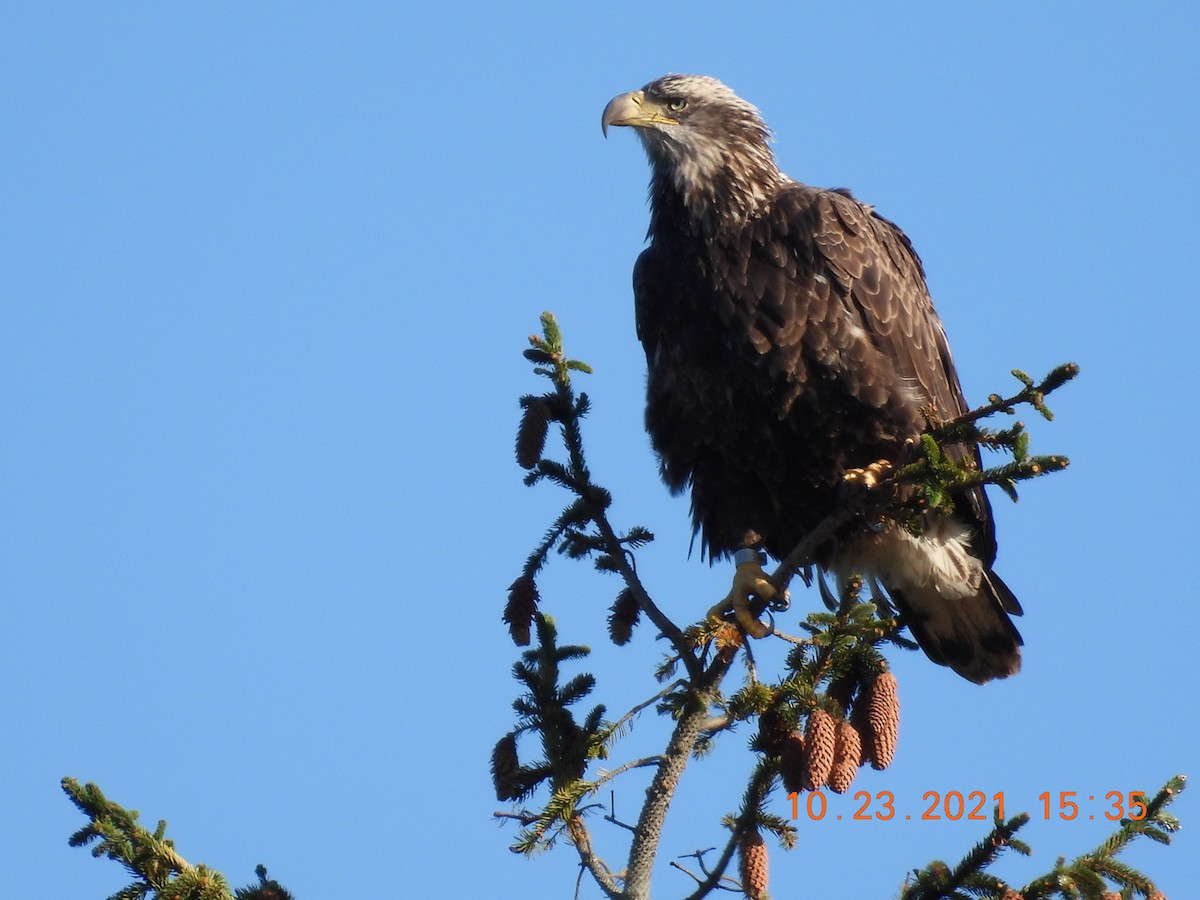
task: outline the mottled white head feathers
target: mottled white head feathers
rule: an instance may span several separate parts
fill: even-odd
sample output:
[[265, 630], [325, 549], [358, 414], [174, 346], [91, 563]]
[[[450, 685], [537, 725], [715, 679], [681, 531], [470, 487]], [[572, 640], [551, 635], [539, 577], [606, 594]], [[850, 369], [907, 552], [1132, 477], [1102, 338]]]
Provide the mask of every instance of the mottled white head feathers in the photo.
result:
[[755, 106], [742, 99], [714, 77], [690, 75], [667, 75], [632, 93], [618, 96], [606, 107], [602, 125], [630, 125], [637, 130], [654, 169], [652, 193], [668, 186], [680, 195], [691, 216], [700, 219], [719, 217], [743, 219], [764, 207], [780, 185], [788, 180], [779, 170], [769, 145], [771, 134]]

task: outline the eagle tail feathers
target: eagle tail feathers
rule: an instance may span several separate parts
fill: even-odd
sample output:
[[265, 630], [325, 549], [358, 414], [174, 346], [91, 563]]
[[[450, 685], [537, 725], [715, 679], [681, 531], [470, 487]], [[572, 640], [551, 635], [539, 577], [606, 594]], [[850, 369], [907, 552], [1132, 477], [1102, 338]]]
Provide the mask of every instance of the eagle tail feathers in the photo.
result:
[[891, 602], [929, 659], [946, 666], [972, 682], [979, 683], [1016, 674], [1020, 670], [1022, 638], [1008, 615], [1021, 615], [1021, 605], [1002, 579], [976, 556], [971, 545], [971, 530], [965, 523], [945, 518], [932, 521], [924, 534], [917, 536], [897, 527], [856, 539], [837, 553], [836, 568], [841, 572], [862, 572], [882, 585]]

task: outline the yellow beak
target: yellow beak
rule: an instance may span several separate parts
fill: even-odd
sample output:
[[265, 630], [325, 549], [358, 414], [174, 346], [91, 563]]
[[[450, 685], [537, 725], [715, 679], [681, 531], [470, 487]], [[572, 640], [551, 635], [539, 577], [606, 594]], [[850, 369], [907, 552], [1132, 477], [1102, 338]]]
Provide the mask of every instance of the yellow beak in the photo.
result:
[[645, 92], [639, 90], [615, 96], [605, 107], [602, 117], [602, 131], [606, 137], [609, 125], [643, 127], [655, 124], [679, 124], [678, 120], [668, 115], [661, 105], [646, 99]]

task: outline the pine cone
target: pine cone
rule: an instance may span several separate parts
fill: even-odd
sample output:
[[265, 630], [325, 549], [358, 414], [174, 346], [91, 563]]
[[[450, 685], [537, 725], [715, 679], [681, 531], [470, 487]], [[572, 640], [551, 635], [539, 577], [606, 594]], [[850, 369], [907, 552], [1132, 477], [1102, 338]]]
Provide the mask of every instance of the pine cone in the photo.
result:
[[516, 460], [523, 469], [531, 469], [536, 466], [542, 455], [550, 419], [550, 411], [548, 405], [540, 399], [533, 399], [526, 405], [519, 428], [516, 444]]
[[517, 800], [521, 793], [516, 777], [519, 767], [515, 735], [510, 733], [501, 738], [493, 749], [491, 764], [492, 778], [498, 801]]
[[638, 623], [640, 616], [640, 608], [636, 598], [631, 590], [627, 586], [618, 595], [612, 607], [608, 620], [609, 634], [615, 645], [625, 645], [631, 638], [632, 630]]
[[803, 735], [798, 731], [792, 733], [784, 740], [781, 752], [780, 773], [785, 789], [790, 793], [800, 792], [803, 788], [803, 774], [806, 767], [806, 760], [805, 742]]
[[859, 733], [850, 723], [839, 719], [836, 723], [834, 760], [827, 782], [830, 789], [839, 794], [845, 793], [851, 785], [862, 760], [862, 745]]
[[866, 743], [869, 747], [868, 755], [874, 768], [881, 770], [887, 768], [894, 756], [898, 736], [899, 714], [898, 686], [895, 676], [890, 672], [884, 672], [875, 678], [870, 687], [866, 713], [869, 726]]
[[502, 620], [509, 625], [510, 634], [516, 646], [527, 646], [530, 642], [530, 627], [537, 609], [539, 598], [535, 582], [532, 577], [523, 574], [510, 585], [508, 600]]
[[828, 780], [835, 756], [836, 730], [835, 721], [829, 713], [822, 709], [816, 709], [809, 715], [805, 736], [805, 745], [807, 749], [807, 756], [802, 778], [802, 786], [808, 790], [818, 790], [824, 786]]
[[790, 733], [785, 717], [779, 710], [772, 708], [763, 712], [759, 718], [759, 727], [758, 746], [764, 752], [770, 755], [778, 755], [782, 753], [784, 744]]
[[767, 848], [760, 833], [754, 829], [743, 834], [739, 842], [739, 872], [744, 892], [750, 900], [762, 900], [766, 895], [768, 886], [769, 868]]

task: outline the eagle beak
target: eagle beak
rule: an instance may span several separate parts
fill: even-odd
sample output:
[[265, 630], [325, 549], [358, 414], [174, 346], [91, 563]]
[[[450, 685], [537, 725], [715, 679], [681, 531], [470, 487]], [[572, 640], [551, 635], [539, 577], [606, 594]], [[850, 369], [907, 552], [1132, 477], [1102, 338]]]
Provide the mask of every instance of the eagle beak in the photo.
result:
[[606, 138], [609, 125], [630, 126], [646, 125], [653, 121], [653, 108], [643, 109], [645, 102], [645, 94], [643, 89], [615, 96], [605, 107], [602, 117], [602, 132]]

